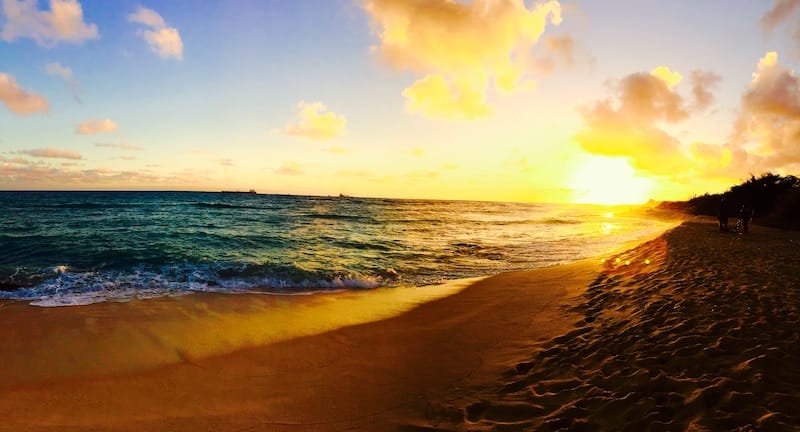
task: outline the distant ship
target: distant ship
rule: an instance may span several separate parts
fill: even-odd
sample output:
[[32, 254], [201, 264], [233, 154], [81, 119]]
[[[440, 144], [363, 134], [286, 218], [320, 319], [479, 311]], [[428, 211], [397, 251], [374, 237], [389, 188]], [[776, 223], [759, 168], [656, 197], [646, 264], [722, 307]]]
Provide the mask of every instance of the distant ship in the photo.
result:
[[255, 195], [257, 194], [256, 190], [252, 189], [250, 189], [250, 190], [246, 192], [244, 191], [230, 191], [222, 190], [221, 193], [234, 194], [250, 194]]

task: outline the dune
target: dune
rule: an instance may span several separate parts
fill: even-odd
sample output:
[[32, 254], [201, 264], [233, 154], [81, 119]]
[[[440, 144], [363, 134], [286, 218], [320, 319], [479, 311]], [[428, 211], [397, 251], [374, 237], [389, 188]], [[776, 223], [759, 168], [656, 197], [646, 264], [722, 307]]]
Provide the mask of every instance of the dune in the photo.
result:
[[[503, 274], [476, 281], [446, 297], [399, 303], [378, 293], [346, 294], [309, 298], [267, 299], [262, 296], [192, 295], [178, 298], [48, 309], [13, 303], [0, 304], [0, 337], [4, 364], [0, 371], [0, 430], [216, 431], [463, 430], [790, 430], [800, 426], [800, 372], [794, 367], [800, 357], [800, 288], [796, 281], [800, 252], [800, 234], [755, 227], [747, 237], [718, 232], [711, 221], [693, 220], [633, 248], [601, 258], [532, 271]], [[382, 305], [387, 313], [372, 315], [374, 319], [319, 324], [313, 317], [320, 304], [335, 316]], [[303, 327], [286, 337], [280, 324]], [[147, 347], [145, 358], [135, 358], [138, 347]]]

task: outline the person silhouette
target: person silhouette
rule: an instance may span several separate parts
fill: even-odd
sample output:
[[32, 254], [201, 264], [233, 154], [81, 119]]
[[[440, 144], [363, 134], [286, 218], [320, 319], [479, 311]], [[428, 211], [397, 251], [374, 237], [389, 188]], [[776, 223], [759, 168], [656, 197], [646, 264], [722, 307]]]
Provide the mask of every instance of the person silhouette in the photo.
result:
[[728, 208], [727, 203], [724, 197], [721, 197], [720, 202], [718, 214], [719, 227], [720, 231], [724, 232], [728, 231], [728, 219], [729, 217], [728, 212]]

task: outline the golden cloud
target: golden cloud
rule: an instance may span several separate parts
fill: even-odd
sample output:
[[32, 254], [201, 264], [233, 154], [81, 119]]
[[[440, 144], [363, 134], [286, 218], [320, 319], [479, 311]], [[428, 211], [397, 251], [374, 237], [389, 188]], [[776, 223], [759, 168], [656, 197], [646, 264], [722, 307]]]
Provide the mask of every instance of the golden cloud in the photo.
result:
[[0, 73], [0, 101], [11, 111], [16, 114], [25, 115], [41, 112], [46, 112], [49, 108], [49, 103], [45, 98], [23, 89], [18, 85], [14, 77], [4, 73]]
[[110, 119], [107, 118], [102, 120], [92, 119], [82, 123], [77, 128], [76, 133], [83, 135], [89, 135], [113, 132], [119, 128], [116, 123]]
[[683, 98], [675, 89], [681, 79], [681, 75], [662, 66], [655, 69], [650, 73], [635, 73], [625, 77], [613, 86], [615, 94], [610, 98], [597, 102], [593, 106], [581, 108], [585, 127], [574, 137], [583, 149], [595, 155], [626, 158], [634, 169], [656, 175], [671, 175], [685, 170], [688, 162], [681, 150], [679, 141], [659, 127], [659, 122], [676, 123], [688, 118], [689, 113], [685, 106]]
[[284, 128], [284, 132], [288, 135], [302, 137], [315, 140], [330, 140], [339, 136], [346, 134], [346, 117], [328, 111], [326, 106], [320, 102], [315, 102], [307, 103], [302, 101], [297, 105], [298, 117], [298, 122], [293, 124], [288, 125]]
[[50, 11], [38, 10], [38, 0], [2, 0], [2, 14], [7, 19], [1, 33], [0, 38], [9, 42], [19, 38], [29, 38], [44, 46], [55, 46], [60, 42], [79, 43], [89, 39], [94, 39], [99, 37], [96, 24], [86, 24], [83, 19], [83, 12], [80, 3], [76, 0], [50, 0]]
[[437, 118], [455, 119], [460, 118], [471, 119], [487, 115], [491, 110], [486, 102], [486, 93], [492, 81], [498, 89], [508, 92], [532, 88], [534, 84], [530, 77], [531, 49], [539, 40], [549, 22], [558, 25], [561, 21], [561, 8], [558, 1], [553, 0], [528, 8], [523, 0], [476, 0], [470, 3], [462, 3], [451, 0], [367, 0], [362, 3], [372, 20], [380, 41], [380, 45], [374, 48], [385, 62], [400, 70], [408, 70], [424, 76], [403, 92], [410, 112]]
[[679, 72], [671, 71], [667, 66], [658, 66], [653, 70], [649, 73], [653, 76], [660, 79], [667, 85], [669, 89], [672, 89], [679, 84], [682, 80], [682, 76]]
[[662, 128], [662, 123], [678, 123], [713, 103], [714, 98], [710, 90], [721, 78], [712, 72], [694, 70], [690, 76], [692, 100], [692, 109], [686, 108], [685, 100], [677, 91], [676, 74], [666, 69], [657, 69], [651, 74], [632, 74], [622, 79], [613, 88], [616, 94], [581, 110], [585, 127], [574, 137], [582, 148], [592, 154], [625, 158], [637, 171], [679, 179], [699, 177], [735, 178], [754, 172], [770, 171], [787, 172], [800, 170], [800, 148], [796, 145], [800, 132], [800, 78], [795, 72], [779, 65], [777, 52], [769, 52], [759, 61], [750, 85], [741, 97], [741, 107], [728, 142], [720, 143], [696, 142], [686, 146]]

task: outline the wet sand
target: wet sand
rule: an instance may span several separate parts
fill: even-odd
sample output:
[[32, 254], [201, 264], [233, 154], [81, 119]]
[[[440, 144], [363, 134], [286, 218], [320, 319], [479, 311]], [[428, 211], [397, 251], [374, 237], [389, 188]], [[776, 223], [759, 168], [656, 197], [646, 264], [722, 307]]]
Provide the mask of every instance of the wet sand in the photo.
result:
[[[14, 304], [0, 305], [0, 359], [0, 430], [210, 431], [469, 430], [789, 430], [800, 426], [800, 372], [795, 366], [800, 358], [800, 283], [800, 234], [754, 227], [748, 237], [718, 232], [710, 221], [691, 221], [656, 239], [617, 255], [553, 268], [499, 275], [479, 281], [453, 295], [417, 304], [398, 315], [372, 322], [321, 324], [296, 310], [311, 310], [307, 299], [284, 299], [293, 326], [308, 326], [303, 336], [283, 336], [265, 316], [273, 309], [262, 296], [191, 295], [180, 298], [50, 309]], [[373, 295], [345, 303], [336, 314], [377, 307]], [[272, 325], [271, 331], [255, 332], [242, 328]], [[129, 359], [137, 352], [149, 353], [142, 359]], [[333, 296], [320, 302], [342, 304]]]

